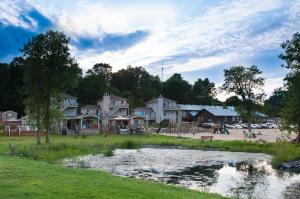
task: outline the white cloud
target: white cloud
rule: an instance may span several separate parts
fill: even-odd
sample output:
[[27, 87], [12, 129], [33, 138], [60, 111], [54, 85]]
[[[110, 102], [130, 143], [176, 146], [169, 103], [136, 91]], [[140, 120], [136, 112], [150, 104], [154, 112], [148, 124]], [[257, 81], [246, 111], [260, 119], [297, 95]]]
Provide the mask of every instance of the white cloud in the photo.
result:
[[8, 25], [12, 25], [20, 27], [27, 29], [35, 29], [37, 25], [36, 23], [31, 17], [27, 16], [28, 11], [32, 8], [27, 4], [19, 0], [2, 0], [0, 3], [0, 20], [3, 24]]

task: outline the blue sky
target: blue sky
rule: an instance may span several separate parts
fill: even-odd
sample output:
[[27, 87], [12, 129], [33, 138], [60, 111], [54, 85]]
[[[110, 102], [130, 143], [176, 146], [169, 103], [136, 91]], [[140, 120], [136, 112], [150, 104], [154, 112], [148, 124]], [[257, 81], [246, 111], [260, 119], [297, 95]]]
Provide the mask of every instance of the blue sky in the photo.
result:
[[[223, 70], [233, 65], [258, 65], [263, 71], [263, 75], [266, 79], [265, 91], [268, 95], [276, 88], [282, 86], [286, 70], [281, 67], [281, 60], [277, 57], [281, 53], [280, 44], [291, 37], [295, 32], [300, 31], [300, 1], [268, 0], [178, 0], [154, 0], [150, 1], [130, 0], [34, 0], [1, 0], [0, 5], [0, 62], [8, 62], [15, 56], [20, 55], [19, 49], [30, 37], [50, 29], [63, 31], [71, 38], [70, 47], [72, 55], [77, 59], [81, 67], [85, 70], [92, 67], [94, 63], [103, 62], [110, 63], [115, 71], [128, 66], [144, 66], [150, 73], [160, 75], [162, 66], [164, 66], [164, 79], [177, 72], [182, 74], [184, 78], [192, 83], [199, 78], [207, 77], [220, 86], [223, 82]], [[219, 98], [223, 99], [226, 95], [220, 93]]]

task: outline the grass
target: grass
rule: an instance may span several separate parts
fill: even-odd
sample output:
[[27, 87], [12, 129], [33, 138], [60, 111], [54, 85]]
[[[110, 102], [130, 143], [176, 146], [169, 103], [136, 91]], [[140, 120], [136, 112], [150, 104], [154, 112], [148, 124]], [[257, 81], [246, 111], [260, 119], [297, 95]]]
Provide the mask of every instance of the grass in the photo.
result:
[[0, 154], [9, 154], [8, 143], [12, 144], [13, 151], [16, 155], [34, 159], [37, 160], [41, 160], [53, 163], [58, 160], [63, 158], [88, 154], [96, 154], [103, 153], [109, 156], [113, 155], [112, 149], [117, 148], [124, 148], [131, 149], [140, 148], [142, 145], [149, 144], [164, 146], [178, 146], [191, 149], [216, 150], [239, 152], [266, 153], [273, 155], [273, 163], [276, 167], [285, 161], [290, 161], [300, 159], [300, 146], [293, 144], [284, 142], [282, 143], [261, 143], [238, 141], [221, 141], [203, 142], [193, 139], [179, 139], [175, 137], [158, 135], [111, 135], [107, 138], [101, 135], [96, 135], [88, 136], [85, 138], [77, 138], [69, 136], [61, 136], [56, 135], [51, 136], [52, 144], [48, 145], [36, 145], [34, 137], [19, 137], [12, 139], [4, 136], [0, 136]]
[[[138, 148], [146, 144], [182, 147], [192, 149], [237, 151], [244, 152], [266, 153], [274, 155], [273, 164], [278, 167], [282, 162], [300, 159], [300, 146], [288, 143], [267, 143], [263, 144], [251, 142], [237, 141], [222, 141], [202, 142], [198, 140], [190, 139], [180, 139], [173, 137], [158, 135], [111, 135], [107, 137], [100, 135], [87, 136], [86, 138], [54, 135], [51, 138], [52, 144], [35, 145], [36, 141], [35, 137], [18, 137], [13, 139], [0, 134], [0, 179], [5, 179], [0, 181], [0, 198], [126, 198], [223, 198], [218, 195], [193, 191], [178, 187], [160, 184], [158, 183], [120, 177], [116, 177], [100, 171], [96, 171], [66, 168], [55, 163], [59, 160], [64, 158], [88, 154], [97, 154], [102, 153], [107, 156], [112, 156], [114, 148], [124, 148], [133, 149]], [[9, 144], [12, 146], [9, 150]]]
[[224, 198], [216, 194], [203, 193], [186, 189], [184, 188], [139, 180], [122, 177], [113, 176], [104, 172], [91, 170], [65, 168], [62, 166], [39, 161], [30, 160], [22, 158], [14, 157], [0, 156], [0, 188], [0, 198], [10, 199], [19, 198], [27, 199], [38, 198], [48, 199], [57, 198], [71, 199], [76, 198], [84, 198], [95, 199], [93, 198], [110, 199], [114, 198], [117, 199], [144, 199], [151, 198], [178, 199], [190, 198], [197, 199], [217, 199]]

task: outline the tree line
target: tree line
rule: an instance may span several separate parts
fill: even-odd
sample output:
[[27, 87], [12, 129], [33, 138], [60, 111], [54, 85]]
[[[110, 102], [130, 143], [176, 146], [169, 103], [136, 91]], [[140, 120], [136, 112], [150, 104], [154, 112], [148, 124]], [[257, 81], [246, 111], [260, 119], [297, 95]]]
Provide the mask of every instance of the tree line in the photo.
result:
[[61, 93], [67, 93], [77, 97], [79, 104], [95, 104], [106, 92], [128, 98], [131, 108], [145, 105], [147, 101], [160, 95], [174, 100], [181, 104], [230, 105], [238, 106], [238, 110], [248, 121], [250, 131], [250, 123], [257, 110], [263, 110], [273, 116], [282, 116], [287, 123], [299, 124], [300, 105], [299, 98], [300, 37], [297, 32], [290, 41], [286, 41], [282, 45], [283, 52], [279, 57], [287, 63], [283, 67], [288, 68], [290, 72], [285, 79], [285, 87], [275, 91], [271, 97], [264, 101], [264, 95], [263, 90], [264, 80], [261, 76], [262, 72], [257, 66], [233, 66], [224, 70], [225, 81], [221, 88], [225, 92], [235, 94], [224, 102], [220, 102], [215, 96], [217, 89], [214, 83], [207, 78], [199, 79], [192, 84], [185, 80], [180, 74], [176, 73], [163, 82], [156, 76], [150, 74], [145, 68], [140, 66], [136, 67], [129, 66], [116, 72], [112, 72], [112, 66], [106, 63], [97, 63], [90, 69], [83, 74], [76, 61], [70, 54], [69, 45], [69, 39], [63, 32], [51, 31], [32, 37], [21, 48], [22, 56], [14, 58], [11, 63], [0, 63], [0, 77], [1, 81], [0, 88], [0, 110], [12, 109], [23, 115], [28, 112], [38, 128], [38, 143], [40, 143], [39, 135], [42, 128], [46, 130], [46, 143], [50, 142], [49, 135], [52, 120], [59, 115], [59, 104]]

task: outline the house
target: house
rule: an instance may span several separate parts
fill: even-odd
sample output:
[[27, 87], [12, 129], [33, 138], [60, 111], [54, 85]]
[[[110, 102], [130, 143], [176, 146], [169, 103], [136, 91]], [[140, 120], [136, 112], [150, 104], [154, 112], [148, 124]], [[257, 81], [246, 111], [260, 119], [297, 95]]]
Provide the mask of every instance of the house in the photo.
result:
[[73, 134], [77, 135], [94, 134], [98, 134], [100, 130], [100, 118], [98, 115], [94, 115], [95, 108], [90, 110], [90, 106], [88, 106], [81, 110], [85, 113], [83, 114], [78, 114], [78, 107], [77, 98], [69, 95], [64, 94], [62, 97], [61, 105], [61, 109], [63, 113], [63, 118], [60, 120], [59, 125], [59, 130], [62, 134], [67, 135], [73, 135]]
[[3, 123], [8, 120], [17, 120], [17, 115], [19, 114], [11, 110], [7, 110], [9, 111], [1, 112], [0, 113], [0, 123]]
[[240, 121], [241, 118], [240, 117], [237, 111], [235, 111], [234, 107], [213, 106], [212, 106], [205, 106], [197, 115], [197, 123], [200, 124], [206, 123], [209, 122], [215, 122], [236, 123]]
[[100, 111], [100, 107], [96, 105], [85, 105], [81, 107], [80, 110], [80, 114], [84, 115], [88, 115], [89, 114], [94, 115], [99, 117], [101, 116]]
[[137, 107], [135, 108], [134, 108], [131, 114], [132, 117], [137, 116], [141, 116], [150, 121], [155, 121], [155, 113], [152, 108], [141, 107]]
[[130, 126], [129, 117], [129, 107], [128, 100], [125, 98], [118, 96], [105, 93], [102, 99], [97, 101], [97, 105], [100, 107], [102, 116], [102, 126], [105, 131], [119, 131], [120, 133], [120, 130], [124, 131], [127, 129], [129, 132], [129, 124]]
[[181, 122], [181, 117], [179, 117], [179, 113], [180, 109], [176, 102], [176, 101], [160, 96], [159, 97], [151, 100], [146, 103], [146, 108], [153, 110], [156, 124], [157, 123], [159, 123], [163, 120], [168, 120], [172, 123]]

